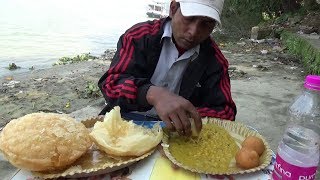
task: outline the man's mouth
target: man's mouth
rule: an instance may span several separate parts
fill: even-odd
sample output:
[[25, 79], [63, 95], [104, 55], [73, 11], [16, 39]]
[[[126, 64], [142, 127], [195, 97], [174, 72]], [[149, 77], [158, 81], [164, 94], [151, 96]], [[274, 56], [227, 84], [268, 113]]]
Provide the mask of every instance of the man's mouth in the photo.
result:
[[192, 46], [193, 42], [186, 39], [183, 39], [183, 44], [184, 42], [185, 46], [190, 47]]

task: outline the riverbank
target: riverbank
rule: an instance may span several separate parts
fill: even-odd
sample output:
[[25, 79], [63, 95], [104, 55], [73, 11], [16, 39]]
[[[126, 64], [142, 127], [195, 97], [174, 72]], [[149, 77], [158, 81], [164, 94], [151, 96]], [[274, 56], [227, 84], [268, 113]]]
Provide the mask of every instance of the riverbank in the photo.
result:
[[[231, 79], [232, 89], [232, 94], [237, 105], [238, 109], [237, 121], [245, 123], [256, 128], [267, 138], [271, 145], [272, 149], [275, 149], [285, 123], [285, 111], [288, 104], [300, 90], [304, 75], [303, 69], [295, 58], [281, 50], [281, 43], [277, 40], [271, 40], [259, 43], [248, 40], [243, 40], [236, 43], [224, 44], [220, 44], [224, 54], [230, 62], [230, 66], [229, 71]], [[87, 108], [94, 113], [88, 115], [95, 116], [104, 107], [104, 100], [100, 93], [96, 88], [97, 81], [104, 73], [108, 69], [112, 55], [115, 51], [108, 51], [100, 58], [95, 60], [65, 65], [57, 66], [47, 69], [36, 70], [11, 76], [6, 76], [0, 79], [1, 88], [0, 89], [0, 128], [13, 119], [29, 113], [41, 111], [48, 112], [67, 113], [67, 114]], [[93, 106], [95, 110], [88, 108]]]
[[99, 103], [103, 100], [97, 96], [91, 98], [88, 85], [96, 83], [100, 76], [108, 69], [109, 61], [96, 60], [94, 61], [90, 61], [60, 66], [54, 66], [48, 69], [35, 70], [30, 72], [18, 74], [13, 76], [7, 76], [1, 79], [0, 82], [2, 85], [0, 89], [1, 94], [0, 99], [1, 104], [0, 109], [0, 127], [4, 125], [12, 119], [33, 112], [42, 111], [47, 112], [70, 113], [85, 106]]

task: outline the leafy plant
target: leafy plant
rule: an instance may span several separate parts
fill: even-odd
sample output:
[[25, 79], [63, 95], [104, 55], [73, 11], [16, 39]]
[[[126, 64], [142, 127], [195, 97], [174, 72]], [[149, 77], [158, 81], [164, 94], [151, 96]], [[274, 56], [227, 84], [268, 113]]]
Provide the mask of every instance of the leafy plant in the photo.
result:
[[85, 89], [85, 95], [83, 95], [87, 98], [92, 97], [99, 97], [101, 96], [99, 88], [97, 84], [93, 82], [88, 82]]
[[15, 70], [20, 68], [22, 67], [18, 66], [14, 63], [10, 63], [7, 69], [11, 70]]
[[53, 64], [54, 65], [63, 65], [75, 63], [91, 60], [96, 59], [98, 58], [89, 54], [91, 53], [83, 53], [85, 54], [81, 54], [74, 57], [63, 57], [58, 60], [58, 61]]

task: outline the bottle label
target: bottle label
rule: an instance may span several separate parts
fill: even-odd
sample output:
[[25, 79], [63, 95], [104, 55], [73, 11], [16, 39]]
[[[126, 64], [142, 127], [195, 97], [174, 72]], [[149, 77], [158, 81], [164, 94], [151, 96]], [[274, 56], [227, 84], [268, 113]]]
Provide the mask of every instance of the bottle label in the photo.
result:
[[279, 154], [277, 154], [276, 159], [274, 166], [274, 170], [272, 174], [272, 178], [275, 180], [314, 180], [316, 175], [317, 167], [318, 166], [312, 167], [301, 167], [294, 165], [290, 164], [283, 160]]

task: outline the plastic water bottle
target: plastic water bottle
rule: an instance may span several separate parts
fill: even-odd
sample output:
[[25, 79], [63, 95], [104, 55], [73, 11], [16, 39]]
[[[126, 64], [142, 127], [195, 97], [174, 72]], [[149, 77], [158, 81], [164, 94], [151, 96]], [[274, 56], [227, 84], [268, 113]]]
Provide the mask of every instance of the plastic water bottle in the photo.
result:
[[320, 76], [312, 75], [308, 75], [305, 80], [304, 89], [300, 96], [298, 96], [289, 108], [289, 116], [286, 129], [282, 140], [279, 144], [278, 151], [276, 157], [276, 161], [274, 165], [274, 170], [271, 177], [275, 180], [311, 180], [315, 179], [320, 153], [320, 102]]

